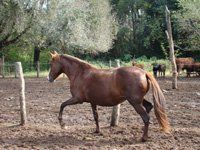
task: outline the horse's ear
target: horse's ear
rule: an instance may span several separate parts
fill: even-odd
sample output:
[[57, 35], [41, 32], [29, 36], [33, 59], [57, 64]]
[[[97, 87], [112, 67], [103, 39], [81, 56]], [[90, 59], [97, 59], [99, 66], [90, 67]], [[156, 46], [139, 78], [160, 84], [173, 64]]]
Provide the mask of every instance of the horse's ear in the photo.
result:
[[54, 56], [54, 54], [50, 52], [51, 57], [53, 58]]
[[50, 54], [53, 60], [59, 60], [60, 56], [59, 55], [55, 50], [54, 53], [49, 52], [51, 53]]
[[58, 51], [54, 51], [54, 57], [55, 55], [54, 59], [57, 60], [61, 59], [60, 58], [60, 55], [56, 52]]
[[54, 54], [58, 54], [57, 51], [54, 51]]

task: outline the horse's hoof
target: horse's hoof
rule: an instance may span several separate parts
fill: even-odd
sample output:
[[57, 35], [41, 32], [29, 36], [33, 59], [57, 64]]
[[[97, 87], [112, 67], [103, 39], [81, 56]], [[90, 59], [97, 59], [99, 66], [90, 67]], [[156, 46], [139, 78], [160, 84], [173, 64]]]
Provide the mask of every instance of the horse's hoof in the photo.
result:
[[64, 124], [66, 123], [63, 123], [59, 126], [61, 126], [61, 129], [67, 129], [66, 125]]
[[93, 133], [98, 134], [101, 132], [97, 130]]
[[147, 138], [142, 137], [141, 140], [141, 142], [146, 142], [147, 140]]
[[142, 127], [142, 131], [144, 131], [145, 127]]
[[102, 136], [104, 134], [100, 133], [102, 132], [96, 131], [93, 133], [98, 136]]

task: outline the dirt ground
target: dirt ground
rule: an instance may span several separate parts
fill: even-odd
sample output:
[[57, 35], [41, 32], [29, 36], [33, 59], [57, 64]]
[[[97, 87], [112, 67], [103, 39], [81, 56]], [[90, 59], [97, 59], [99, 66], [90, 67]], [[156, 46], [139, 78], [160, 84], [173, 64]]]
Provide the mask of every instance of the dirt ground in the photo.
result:
[[[69, 85], [69, 80], [62, 78], [51, 84], [44, 78], [26, 78], [26, 94], [27, 116], [28, 122], [26, 126], [19, 126], [20, 121], [19, 100], [19, 80], [12, 78], [0, 79], [0, 149], [72, 149], [80, 149], [84, 150], [89, 149], [100, 149], [104, 150], [109, 149], [113, 150], [117, 149], [132, 149], [141, 150], [139, 149], [164, 150], [176, 149], [195, 150], [200, 149], [200, 78], [179, 78], [178, 83], [178, 90], [171, 90], [171, 78], [159, 78], [158, 80], [166, 98], [167, 110], [172, 128], [172, 135], [165, 134], [159, 130], [159, 126], [155, 117], [154, 111], [150, 112], [151, 122], [149, 130], [149, 139], [146, 143], [141, 143], [140, 140], [142, 133], [142, 129], [143, 124], [141, 119], [132, 107], [126, 102], [122, 103], [119, 124], [119, 126], [113, 128], [109, 127], [112, 108], [106, 107], [98, 107], [101, 131], [101, 134], [97, 134], [93, 133], [95, 129], [95, 123], [93, 119], [91, 107], [88, 103], [66, 107], [63, 117], [67, 127], [65, 130], [60, 128], [57, 118], [60, 105], [62, 102], [70, 98]], [[152, 96], [151, 91], [147, 94], [146, 98], [152, 102]]]

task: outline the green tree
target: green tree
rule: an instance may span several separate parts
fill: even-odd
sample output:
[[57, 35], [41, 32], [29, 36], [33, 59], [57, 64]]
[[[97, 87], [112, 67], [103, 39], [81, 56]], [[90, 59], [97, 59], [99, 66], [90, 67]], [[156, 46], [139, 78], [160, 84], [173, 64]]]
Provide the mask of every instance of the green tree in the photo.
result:
[[[175, 11], [179, 9], [179, 4], [177, 0], [168, 0], [170, 1], [162, 0], [155, 1], [151, 0], [114, 0], [110, 1], [112, 2], [114, 8], [113, 9], [117, 14], [119, 21], [120, 25], [119, 30], [124, 30], [124, 28], [128, 28], [127, 32], [133, 32], [130, 34], [125, 34], [130, 36], [128, 39], [130, 40], [129, 44], [132, 44], [126, 47], [131, 47], [131, 50], [128, 50], [130, 54], [138, 56], [145, 55], [150, 56], [165, 57], [167, 46], [165, 31], [165, 15], [164, 11], [165, 5], [169, 5], [168, 6], [171, 10]], [[118, 52], [119, 50], [119, 42], [115, 41], [114, 47]], [[118, 39], [122, 39], [120, 38], [118, 37]]]
[[[125, 55], [127, 54], [127, 50], [129, 51], [129, 54], [139, 54], [141, 49], [144, 42], [144, 40], [143, 38], [139, 38], [141, 37], [144, 30], [145, 22], [145, 17], [144, 19], [145, 14], [144, 9], [149, 6], [148, 5], [144, 0], [117, 0], [119, 1], [113, 0], [112, 3], [115, 11], [116, 11], [120, 26], [119, 28], [119, 32], [118, 37], [119, 41], [115, 41], [115, 46], [114, 44], [115, 51], [119, 51], [124, 52], [124, 56]], [[122, 46], [120, 46], [120, 42], [123, 38], [123, 37], [119, 37], [120, 35], [124, 36], [126, 34], [126, 39], [124, 39], [125, 43], [122, 43]], [[125, 48], [126, 47], [127, 48], [126, 50], [121, 48]], [[128, 39], [127, 36], [127, 35], [129, 35]], [[129, 33], [125, 33], [127, 32], [131, 32]]]
[[34, 49], [38, 51], [45, 49], [50, 49], [66, 51], [66, 50], [70, 49], [82, 52], [91, 53], [105, 52], [109, 50], [112, 45], [113, 40], [117, 31], [117, 24], [115, 20], [115, 16], [111, 14], [111, 7], [109, 1], [105, 0], [100, 1], [96, 0], [91, 0], [85, 1], [79, 0], [73, 1], [75, 0], [38, 0], [34, 1], [26, 0], [7, 0], [2, 3], [0, 12], [2, 15], [0, 16], [1, 22], [1, 27], [0, 46], [9, 49], [8, 45], [13, 44], [18, 47], [23, 47], [23, 50], [27, 51], [27, 49]]
[[177, 44], [182, 47], [186, 50], [200, 50], [199, 44], [200, 44], [200, 5], [200, 1], [198, 0], [193, 0], [189, 1], [185, 0], [179, 0], [180, 4], [183, 9], [180, 11], [176, 12], [174, 16], [176, 17], [179, 23], [179, 29], [180, 27], [179, 34], [179, 40]]
[[17, 1], [9, 0], [3, 0], [5, 1], [0, 1], [0, 50], [1, 50], [5, 47], [17, 42], [30, 28], [32, 24], [33, 14], [33, 12], [31, 8], [28, 3], [24, 3], [24, 4], [22, 7]]
[[116, 32], [117, 28], [114, 16], [111, 13], [111, 8], [109, 2], [106, 0], [99, 1], [97, 0], [82, 1], [82, 0], [73, 1], [57, 0], [56, 7], [51, 14], [53, 14], [50, 19], [49, 24], [46, 26], [50, 27], [48, 31], [48, 35], [51, 39], [51, 43], [56, 42], [52, 47], [61, 47], [62, 50], [66, 50], [70, 48], [70, 49], [79, 50], [83, 52], [90, 52], [94, 53], [99, 51], [102, 52], [106, 52], [112, 45], [112, 41], [115, 37]]

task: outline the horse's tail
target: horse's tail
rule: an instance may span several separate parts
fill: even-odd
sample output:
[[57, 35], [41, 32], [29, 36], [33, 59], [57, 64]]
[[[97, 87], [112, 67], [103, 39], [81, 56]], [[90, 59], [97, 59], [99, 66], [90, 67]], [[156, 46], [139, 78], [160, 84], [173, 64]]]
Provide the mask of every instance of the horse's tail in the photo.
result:
[[159, 123], [162, 128], [162, 130], [166, 133], [170, 133], [170, 126], [165, 110], [165, 98], [156, 80], [152, 75], [151, 73], [147, 72], [146, 75], [147, 79], [151, 82], [153, 94], [154, 109], [156, 117]]

